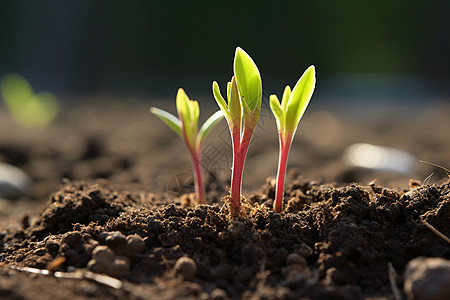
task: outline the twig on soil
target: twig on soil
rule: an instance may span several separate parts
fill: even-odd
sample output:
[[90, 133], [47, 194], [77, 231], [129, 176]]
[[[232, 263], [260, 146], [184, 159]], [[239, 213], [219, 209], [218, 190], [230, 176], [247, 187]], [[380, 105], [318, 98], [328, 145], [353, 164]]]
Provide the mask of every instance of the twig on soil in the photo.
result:
[[[427, 161], [419, 160], [420, 163], [423, 163], [427, 164], [443, 169], [446, 173], [447, 176], [450, 177], [450, 169], [448, 169], [444, 167], [437, 164], [433, 163]], [[431, 175], [430, 176], [431, 178]]]
[[429, 229], [434, 233], [445, 241], [450, 244], [450, 239], [438, 230], [433, 226], [426, 221], [427, 220], [422, 219], [422, 223]]
[[54, 277], [68, 279], [86, 279], [91, 280], [97, 283], [105, 285], [115, 289], [121, 289], [123, 285], [122, 281], [106, 275], [94, 273], [89, 271], [78, 270], [74, 272], [62, 272], [58, 271], [56, 272], [52, 272], [48, 270], [35, 268], [25, 267], [10, 266], [10, 268], [18, 271], [41, 275], [53, 275]]
[[397, 276], [396, 272], [391, 262], [389, 262], [388, 265], [388, 275], [390, 284], [394, 297], [395, 300], [402, 300], [401, 294], [396, 284], [396, 280]]
[[424, 179], [422, 183], [422, 186], [424, 186], [428, 185], [431, 178], [434, 174], [435, 173], [432, 173]]

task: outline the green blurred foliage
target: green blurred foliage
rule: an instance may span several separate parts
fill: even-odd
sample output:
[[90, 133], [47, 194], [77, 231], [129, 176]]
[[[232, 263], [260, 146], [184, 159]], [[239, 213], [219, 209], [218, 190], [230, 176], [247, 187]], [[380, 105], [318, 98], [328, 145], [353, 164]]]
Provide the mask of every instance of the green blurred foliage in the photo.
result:
[[58, 113], [59, 107], [57, 98], [52, 93], [46, 92], [35, 94], [33, 90], [25, 78], [17, 74], [8, 74], [1, 79], [0, 86], [1, 95], [10, 113], [21, 126], [33, 128], [40, 128], [45, 127], [51, 123], [54, 120]]
[[368, 1], [349, 0], [343, 1], [173, 1], [67, 1], [47, 0], [37, 1], [11, 0], [0, 2], [0, 73], [24, 71], [42, 75], [73, 90], [96, 90], [109, 87], [136, 86], [158, 87], [165, 79], [191, 77], [205, 84], [215, 77], [220, 82], [226, 81], [232, 72], [228, 63], [236, 46], [241, 46], [252, 55], [265, 77], [293, 78], [311, 64], [316, 65], [321, 77], [344, 73], [394, 73], [427, 75], [437, 77], [448, 77], [450, 68], [448, 29], [450, 25], [450, 1], [390, 0]]

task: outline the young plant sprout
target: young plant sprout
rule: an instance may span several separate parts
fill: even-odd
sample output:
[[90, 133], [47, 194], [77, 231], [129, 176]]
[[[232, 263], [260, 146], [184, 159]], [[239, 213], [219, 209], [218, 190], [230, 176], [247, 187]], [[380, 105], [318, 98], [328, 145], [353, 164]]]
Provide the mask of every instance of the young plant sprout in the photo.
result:
[[275, 117], [279, 133], [279, 158], [274, 208], [276, 212], [281, 212], [283, 201], [284, 185], [287, 161], [291, 145], [300, 120], [304, 113], [312, 96], [315, 86], [315, 70], [314, 66], [310, 66], [304, 73], [296, 84], [292, 92], [289, 86], [286, 87], [283, 94], [281, 104], [280, 103], [276, 95], [271, 95], [269, 100], [270, 102], [270, 107]]
[[191, 158], [192, 166], [195, 178], [195, 187], [199, 204], [204, 204], [206, 200], [206, 195], [202, 172], [201, 159], [201, 148], [203, 140], [218, 122], [223, 118], [223, 113], [219, 110], [209, 117], [198, 132], [199, 107], [198, 102], [190, 99], [181, 87], [178, 91], [176, 98], [176, 105], [178, 114], [178, 118], [163, 110], [153, 107], [149, 111], [158, 117], [183, 139], [189, 151]]
[[260, 114], [262, 95], [262, 84], [260, 74], [256, 65], [252, 59], [245, 51], [238, 47], [235, 52], [234, 63], [234, 74], [227, 86], [227, 96], [228, 102], [225, 101], [221, 94], [218, 84], [214, 81], [212, 86], [214, 96], [227, 121], [229, 127], [232, 140], [233, 154], [233, 162], [231, 180], [230, 209], [233, 217], [239, 216], [240, 208], [242, 177], [245, 159], [252, 135], [257, 123]]
[[6, 107], [19, 125], [30, 128], [45, 128], [57, 117], [59, 109], [59, 105], [57, 97], [53, 94], [49, 92], [43, 92], [35, 93], [27, 80], [23, 77], [17, 74], [8, 74], [3, 77], [0, 83], [0, 91], [5, 103]]

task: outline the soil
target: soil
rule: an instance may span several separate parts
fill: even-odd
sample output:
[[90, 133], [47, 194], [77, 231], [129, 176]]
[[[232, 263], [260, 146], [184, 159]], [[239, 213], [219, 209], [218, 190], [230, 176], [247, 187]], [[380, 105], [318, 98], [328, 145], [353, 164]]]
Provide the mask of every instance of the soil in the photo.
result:
[[[343, 157], [348, 145], [361, 142], [402, 149], [417, 158], [448, 166], [450, 161], [448, 131], [450, 121], [448, 105], [421, 110], [420, 114], [389, 117], [351, 116], [314, 109], [306, 116], [292, 149], [285, 193], [285, 210], [281, 215], [272, 211], [277, 160], [277, 141], [272, 118], [262, 113], [263, 125], [257, 130], [249, 152], [244, 178], [244, 197], [241, 218], [231, 219], [224, 200], [229, 183], [230, 152], [224, 123], [215, 129], [205, 146], [208, 204], [194, 207], [189, 159], [180, 140], [148, 113], [148, 104], [136, 100], [125, 107], [114, 102], [107, 105], [82, 105], [66, 108], [52, 127], [38, 130], [20, 128], [6, 113], [0, 118], [1, 128], [8, 128], [0, 137], [0, 161], [19, 167], [30, 176], [32, 183], [25, 192], [1, 199], [0, 228], [0, 299], [400, 299], [412, 296], [404, 287], [407, 264], [418, 257], [437, 257], [450, 260], [450, 245], [443, 239], [450, 236], [450, 180], [443, 170], [419, 163], [408, 173], [367, 169], [349, 165]], [[168, 108], [162, 101], [159, 107]], [[434, 176], [424, 181], [434, 171]]]

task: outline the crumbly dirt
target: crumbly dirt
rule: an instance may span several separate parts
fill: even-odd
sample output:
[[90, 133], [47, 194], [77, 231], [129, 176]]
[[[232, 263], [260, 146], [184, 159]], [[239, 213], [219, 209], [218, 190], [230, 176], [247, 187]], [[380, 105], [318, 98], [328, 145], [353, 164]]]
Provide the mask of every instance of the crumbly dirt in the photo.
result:
[[[231, 299], [341, 299], [388, 298], [392, 293], [388, 277], [388, 264], [391, 263], [398, 274], [402, 274], [408, 261], [419, 256], [450, 258], [450, 246], [423, 224], [423, 219], [443, 233], [450, 233], [450, 180], [433, 185], [416, 187], [406, 191], [399, 191], [374, 185], [366, 186], [353, 185], [341, 187], [304, 180], [300, 177], [293, 180], [286, 190], [289, 199], [286, 214], [277, 214], [270, 210], [272, 204], [270, 198], [274, 188], [269, 181], [260, 192], [254, 193], [243, 207], [246, 216], [231, 220], [227, 208], [218, 204], [198, 206], [194, 208], [175, 204], [159, 205], [155, 195], [136, 190], [122, 189], [105, 182], [68, 182], [50, 197], [50, 203], [34, 224], [20, 230], [3, 233], [1, 250], [3, 263], [1, 278], [9, 278], [2, 285], [0, 294], [11, 299], [34, 298], [29, 293], [35, 289], [43, 291], [48, 289], [35, 282], [47, 281], [51, 276], [33, 275], [33, 286], [20, 284], [26, 277], [23, 270], [20, 276], [17, 268], [27, 267], [75, 273], [79, 269], [103, 273], [127, 283], [119, 288], [108, 287], [96, 281], [52, 278], [61, 293], [53, 291], [45, 297], [67, 298], [79, 288], [78, 297], [144, 299], [150, 297], [172, 298]], [[67, 290], [61, 287], [74, 284]]]
[[[207, 173], [208, 204], [194, 207], [188, 158], [176, 138], [150, 121], [152, 117], [121, 109], [117, 112], [83, 119], [70, 114], [72, 121], [63, 119], [56, 126], [34, 133], [17, 128], [16, 133], [0, 137], [0, 160], [20, 167], [32, 177], [33, 185], [27, 193], [14, 199], [2, 199], [0, 218], [0, 299], [317, 299], [394, 299], [394, 289], [398, 289], [403, 298], [403, 275], [409, 261], [418, 257], [439, 257], [450, 260], [450, 245], [426, 226], [425, 222], [446, 236], [450, 236], [450, 181], [441, 170], [442, 180], [435, 177], [423, 183], [431, 168], [425, 164], [411, 174], [377, 172], [346, 166], [339, 158], [347, 142], [362, 141], [407, 148], [422, 159], [431, 160], [433, 153], [448, 153], [448, 140], [431, 138], [418, 123], [409, 123], [403, 137], [381, 139], [387, 128], [395, 132], [406, 126], [402, 123], [360, 125], [364, 135], [355, 134], [355, 127], [344, 118], [338, 118], [344, 143], [314, 150], [307, 140], [299, 139], [305, 157], [291, 153], [292, 164], [307, 167], [290, 169], [285, 190], [285, 210], [281, 215], [272, 211], [275, 188], [274, 176], [265, 173], [263, 161], [269, 163], [276, 149], [260, 131], [252, 146], [244, 177], [245, 201], [242, 206], [242, 217], [230, 219], [227, 205], [222, 200], [227, 191], [227, 165]], [[445, 128], [449, 118], [430, 118], [429, 129], [438, 137], [444, 134], [436, 128]], [[389, 264], [395, 271], [393, 286], [389, 279]], [[409, 182], [409, 178], [418, 174], [425, 175]], [[418, 139], [410, 140], [411, 132], [415, 133]], [[259, 181], [259, 189], [251, 180]]]

